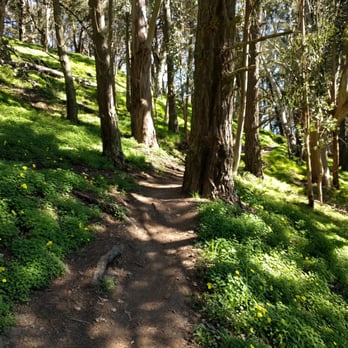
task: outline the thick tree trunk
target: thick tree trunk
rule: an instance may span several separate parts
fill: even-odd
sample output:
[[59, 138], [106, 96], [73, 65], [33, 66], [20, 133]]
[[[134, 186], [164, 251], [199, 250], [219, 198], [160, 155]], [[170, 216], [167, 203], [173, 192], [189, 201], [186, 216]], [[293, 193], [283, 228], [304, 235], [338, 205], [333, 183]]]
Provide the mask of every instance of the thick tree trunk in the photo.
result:
[[170, 8], [170, 0], [165, 0], [163, 4], [164, 4], [164, 22], [163, 31], [167, 54], [166, 58], [167, 62], [167, 101], [169, 120], [168, 126], [168, 130], [174, 133], [178, 133], [179, 127], [176, 109], [176, 102], [175, 85], [174, 81], [175, 77], [174, 56], [173, 47], [174, 43], [172, 22]]
[[132, 0], [132, 48], [131, 71], [131, 122], [132, 134], [139, 143], [143, 143], [147, 146], [156, 148], [158, 146], [152, 112], [151, 74], [151, 44], [154, 33], [154, 27], [155, 25], [154, 16], [157, 17], [161, 1], [157, 0], [150, 27], [148, 29], [146, 11], [146, 0]]
[[232, 141], [232, 105], [234, 60], [232, 47], [234, 43], [235, 31], [235, 0], [199, 0], [198, 21], [195, 54], [195, 71], [194, 75], [195, 91], [193, 99], [193, 109], [191, 133], [191, 141], [187, 155], [183, 186], [184, 192], [197, 193], [203, 196], [213, 196], [235, 201], [234, 183], [232, 175], [233, 154]]
[[118, 126], [118, 118], [115, 110], [114, 89], [114, 77], [111, 56], [111, 52], [109, 36], [113, 34], [108, 29], [112, 28], [105, 25], [105, 11], [112, 8], [112, 0], [108, 0], [108, 9], [104, 9], [104, 0], [89, 0], [90, 12], [93, 28], [93, 36], [95, 48], [96, 71], [97, 81], [97, 90], [99, 110], [99, 114], [101, 122], [101, 134], [103, 146], [103, 154], [113, 162], [116, 167], [120, 168], [124, 168], [124, 158], [122, 150], [120, 134]]
[[258, 52], [260, 44], [256, 42], [258, 40], [259, 36], [260, 1], [257, 0], [254, 4], [254, 8], [252, 10], [252, 19], [250, 29], [250, 37], [251, 41], [249, 49], [249, 67], [248, 71], [245, 116], [245, 170], [253, 174], [258, 177], [263, 177], [261, 150], [261, 146], [259, 136], [259, 116], [258, 93], [259, 65]]
[[65, 43], [64, 30], [60, 2], [59, 0], [53, 0], [53, 8], [55, 24], [55, 28], [57, 41], [57, 46], [59, 58], [62, 69], [64, 75], [66, 95], [67, 119], [74, 123], [78, 123], [78, 109], [76, 99], [76, 95], [69, 57], [68, 56]]

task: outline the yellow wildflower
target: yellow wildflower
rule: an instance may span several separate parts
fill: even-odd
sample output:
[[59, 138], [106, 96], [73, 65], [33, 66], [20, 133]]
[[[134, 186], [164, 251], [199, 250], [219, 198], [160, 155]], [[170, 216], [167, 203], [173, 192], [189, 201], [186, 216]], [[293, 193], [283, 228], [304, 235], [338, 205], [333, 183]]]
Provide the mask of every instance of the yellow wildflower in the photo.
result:
[[269, 316], [267, 319], [267, 323], [271, 323], [272, 321], [272, 320]]
[[22, 168], [25, 172], [28, 168], [27, 166], [23, 165]]
[[24, 177], [25, 175], [22, 171], [19, 175], [20, 177]]
[[260, 312], [257, 312], [257, 316], [258, 318], [262, 318], [263, 316], [264, 315]]
[[214, 288], [213, 287], [213, 284], [209, 282], [207, 284], [207, 288], [210, 289]]
[[48, 241], [46, 244], [47, 248], [48, 247], [52, 246], [53, 242], [52, 241]]
[[241, 273], [237, 270], [236, 269], [235, 273], [238, 277], [240, 274]]
[[0, 266], [0, 272], [2, 272], [6, 270], [6, 268], [2, 266]]
[[6, 278], [2, 278], [2, 283], [6, 283], [7, 281], [7, 279]]
[[32, 166], [32, 168], [36, 169], [34, 168], [36, 168], [36, 164], [33, 163]]
[[26, 190], [28, 187], [26, 183], [22, 183], [21, 186], [22, 189]]

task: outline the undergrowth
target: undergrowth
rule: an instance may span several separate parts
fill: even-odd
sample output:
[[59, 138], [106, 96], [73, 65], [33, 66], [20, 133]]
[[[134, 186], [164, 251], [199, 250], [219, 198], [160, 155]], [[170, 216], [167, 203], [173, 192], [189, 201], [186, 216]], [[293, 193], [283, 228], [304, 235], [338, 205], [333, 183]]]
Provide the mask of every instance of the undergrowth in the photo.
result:
[[247, 175], [237, 178], [237, 192], [248, 209], [243, 209], [218, 201], [202, 205], [200, 209], [200, 227], [198, 232], [202, 247], [201, 271], [203, 276], [205, 289], [197, 303], [205, 318], [196, 330], [196, 337], [204, 347], [307, 347], [346, 347], [348, 342], [348, 216], [339, 213], [327, 205], [312, 210], [299, 200], [291, 186], [266, 176], [264, 182]]
[[[44, 52], [40, 46], [3, 38], [3, 44], [7, 46], [9, 57], [16, 62], [29, 62], [16, 68], [5, 64], [0, 67], [0, 276], [0, 334], [14, 323], [13, 307], [16, 303], [29, 300], [31, 291], [48, 285], [51, 280], [65, 272], [64, 258], [95, 238], [95, 233], [100, 223], [101, 212], [104, 211], [121, 220], [128, 211], [114, 199], [113, 194], [121, 195], [125, 192], [136, 189], [134, 181], [128, 173], [132, 171], [161, 170], [165, 163], [171, 163], [172, 157], [162, 149], [152, 151], [137, 143], [130, 135], [130, 117], [126, 107], [126, 78], [121, 71], [117, 77], [117, 111], [122, 138], [122, 145], [128, 172], [118, 171], [102, 154], [96, 87], [94, 59], [78, 54], [70, 54], [73, 76], [78, 78], [75, 83], [79, 115], [79, 124], [72, 124], [66, 119], [64, 81], [38, 72], [30, 68], [33, 63], [60, 70], [59, 60], [55, 51]], [[165, 111], [165, 104], [162, 99], [156, 106], [160, 146], [173, 151], [183, 135], [169, 134], [162, 121]], [[113, 284], [104, 284], [106, 290]]]

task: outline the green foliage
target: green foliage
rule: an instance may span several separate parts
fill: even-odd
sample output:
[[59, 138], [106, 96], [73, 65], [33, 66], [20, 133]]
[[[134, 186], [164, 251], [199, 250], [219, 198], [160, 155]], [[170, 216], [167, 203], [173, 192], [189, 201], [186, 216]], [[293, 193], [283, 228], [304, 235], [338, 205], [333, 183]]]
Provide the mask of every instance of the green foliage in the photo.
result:
[[[67, 255], [95, 238], [94, 224], [99, 220], [105, 202], [112, 208], [110, 212], [117, 218], [123, 217], [124, 209], [115, 203], [110, 193], [115, 190], [121, 192], [136, 188], [133, 179], [128, 175], [115, 170], [110, 162], [102, 156], [99, 120], [92, 112], [97, 109], [95, 88], [78, 86], [77, 90], [78, 102], [86, 113], [79, 112], [80, 122], [77, 126], [64, 119], [64, 105], [61, 101], [64, 97], [64, 88], [62, 80], [57, 80], [24, 68], [16, 69], [3, 65], [0, 69], [0, 177], [0, 333], [15, 321], [12, 312], [13, 305], [20, 301], [27, 301], [32, 290], [44, 287], [56, 277], [62, 275], [65, 271], [64, 259]], [[52, 68], [60, 68], [54, 52], [44, 53], [39, 46], [10, 41], [18, 55], [11, 58], [42, 64]], [[71, 55], [73, 70], [80, 78], [95, 82], [94, 64], [92, 60], [79, 55]], [[79, 193], [95, 197], [96, 204], [83, 202]]]
[[348, 341], [348, 306], [347, 302], [348, 240], [347, 217], [339, 214], [327, 206], [313, 211], [304, 204], [295, 201], [295, 195], [288, 192], [289, 187], [268, 177], [263, 182], [247, 177], [237, 179], [237, 190], [244, 203], [248, 206], [247, 210], [218, 201], [202, 205], [200, 209], [200, 227], [198, 232], [202, 245], [202, 266], [205, 290], [198, 302], [207, 320], [196, 329], [196, 337], [202, 345], [208, 347], [345, 347]]

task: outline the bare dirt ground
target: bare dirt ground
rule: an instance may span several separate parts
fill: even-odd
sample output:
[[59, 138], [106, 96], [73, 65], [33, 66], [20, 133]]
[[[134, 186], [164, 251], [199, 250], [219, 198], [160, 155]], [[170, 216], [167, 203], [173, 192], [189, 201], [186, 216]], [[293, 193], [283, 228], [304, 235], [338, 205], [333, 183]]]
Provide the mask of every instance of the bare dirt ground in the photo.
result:
[[[193, 326], [197, 317], [190, 307], [193, 293], [196, 287], [194, 266], [197, 254], [194, 245], [195, 237], [194, 230], [197, 226], [197, 204], [192, 198], [184, 197], [181, 193], [182, 172], [178, 169], [171, 169], [165, 174], [144, 174], [138, 175], [139, 190], [129, 194], [126, 198], [131, 223], [117, 221], [105, 214], [102, 229], [98, 232], [96, 240], [87, 246], [77, 255], [71, 257], [66, 261], [70, 272], [55, 281], [47, 288], [35, 293], [31, 302], [17, 307], [17, 326], [10, 329], [8, 334], [0, 339], [0, 347], [13, 348], [76, 348], [80, 347], [87, 348], [183, 348], [196, 347], [193, 338]], [[123, 244], [123, 253], [108, 267], [104, 290], [98, 285], [93, 284], [93, 278], [98, 260], [114, 246]]]

